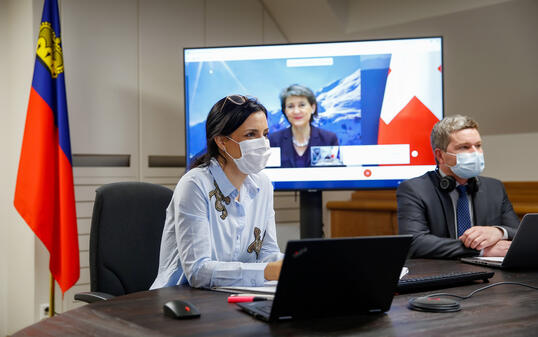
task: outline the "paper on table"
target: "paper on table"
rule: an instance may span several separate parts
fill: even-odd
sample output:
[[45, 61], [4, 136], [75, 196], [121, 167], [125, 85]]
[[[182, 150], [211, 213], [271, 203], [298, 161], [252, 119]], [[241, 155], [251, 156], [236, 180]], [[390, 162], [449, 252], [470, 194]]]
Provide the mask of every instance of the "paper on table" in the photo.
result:
[[238, 297], [245, 297], [243, 296], [250, 297], [259, 297], [264, 298], [269, 300], [273, 300], [274, 299], [274, 295], [273, 294], [251, 293], [246, 293], [240, 292], [242, 293], [233, 293], [229, 296], [233, 297], [237, 296]]
[[265, 286], [258, 287], [238, 286], [216, 287], [211, 288], [211, 290], [232, 293], [239, 293], [262, 294], [274, 294], [276, 291], [276, 281], [274, 284], [270, 284]]
[[400, 279], [409, 273], [409, 269], [408, 268], [404, 266], [402, 269], [399, 277]]
[[[213, 287], [211, 290], [223, 292], [234, 293], [238, 293], [261, 294], [275, 294], [276, 291], [277, 281], [266, 281], [263, 286], [259, 287], [237, 286]], [[400, 279], [409, 273], [409, 269], [407, 267], [403, 267], [399, 277]]]
[[503, 262], [504, 257], [477, 257], [478, 259], [488, 261]]

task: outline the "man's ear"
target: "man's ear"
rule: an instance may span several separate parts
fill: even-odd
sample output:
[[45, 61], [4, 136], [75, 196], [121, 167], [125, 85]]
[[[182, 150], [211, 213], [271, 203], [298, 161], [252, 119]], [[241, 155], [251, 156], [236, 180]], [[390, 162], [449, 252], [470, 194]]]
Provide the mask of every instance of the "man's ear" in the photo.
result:
[[444, 164], [444, 160], [442, 156], [442, 150], [438, 148], [437, 147], [434, 151], [434, 155], [436, 160], [438, 164]]

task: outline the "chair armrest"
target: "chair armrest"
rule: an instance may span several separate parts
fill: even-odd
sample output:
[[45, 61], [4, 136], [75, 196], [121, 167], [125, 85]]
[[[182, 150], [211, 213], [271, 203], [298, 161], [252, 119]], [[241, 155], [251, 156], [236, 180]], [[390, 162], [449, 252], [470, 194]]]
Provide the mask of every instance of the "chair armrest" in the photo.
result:
[[107, 293], [99, 292], [81, 292], [83, 293], [78, 293], [74, 295], [74, 299], [88, 303], [98, 302], [100, 301], [104, 301], [115, 297], [116, 296]]

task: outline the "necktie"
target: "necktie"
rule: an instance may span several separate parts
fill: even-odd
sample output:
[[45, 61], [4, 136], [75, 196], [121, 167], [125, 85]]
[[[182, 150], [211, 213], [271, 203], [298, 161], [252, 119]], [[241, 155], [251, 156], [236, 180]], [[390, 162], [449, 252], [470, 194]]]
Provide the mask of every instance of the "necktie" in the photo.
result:
[[471, 223], [469, 207], [469, 203], [466, 189], [468, 188], [464, 185], [458, 185], [457, 188], [459, 195], [457, 202], [456, 208], [457, 224], [457, 232], [458, 230], [457, 236], [460, 237], [467, 229], [471, 228]]

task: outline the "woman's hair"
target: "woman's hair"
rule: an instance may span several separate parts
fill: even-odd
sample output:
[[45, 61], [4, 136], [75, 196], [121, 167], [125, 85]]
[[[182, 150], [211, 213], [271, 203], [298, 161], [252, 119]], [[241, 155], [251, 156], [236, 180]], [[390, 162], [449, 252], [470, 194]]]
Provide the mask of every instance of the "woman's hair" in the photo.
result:
[[[220, 154], [219, 149], [214, 139], [218, 135], [228, 136], [236, 130], [253, 113], [261, 111], [267, 116], [267, 110], [262, 104], [258, 102], [256, 98], [239, 95], [231, 95], [223, 98], [213, 105], [206, 119], [206, 152], [196, 158], [192, 163], [190, 169], [200, 166], [208, 166], [210, 162], [211, 158], [218, 158]], [[226, 162], [226, 157], [222, 159]]]
[[310, 122], [312, 122], [314, 117], [317, 117], [318, 111], [318, 105], [314, 93], [307, 87], [297, 84], [293, 84], [288, 87], [282, 90], [280, 94], [281, 105], [282, 111], [286, 119], [287, 119], [285, 112], [286, 101], [288, 97], [293, 96], [306, 97], [310, 105], [315, 105], [315, 111], [311, 114]]

